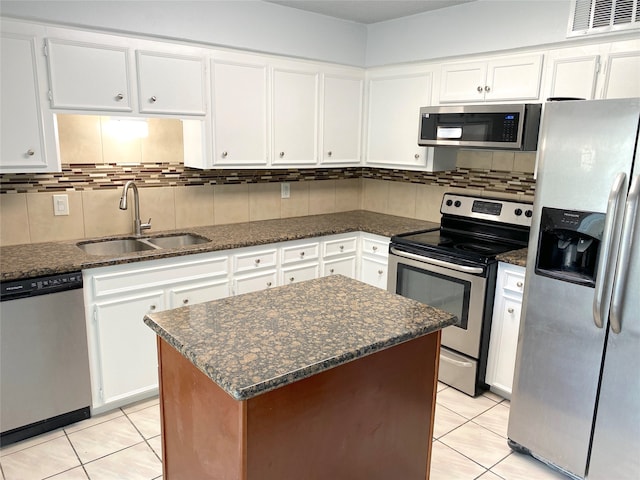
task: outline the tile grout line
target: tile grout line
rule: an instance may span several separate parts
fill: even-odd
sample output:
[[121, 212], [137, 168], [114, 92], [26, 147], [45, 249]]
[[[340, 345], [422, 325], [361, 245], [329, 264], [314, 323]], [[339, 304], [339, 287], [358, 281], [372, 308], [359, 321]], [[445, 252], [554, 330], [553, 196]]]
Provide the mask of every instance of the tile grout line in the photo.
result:
[[[162, 459], [149, 443], [148, 440], [141, 431], [140, 431], [131, 418], [129, 418], [128, 414], [121, 408], [125, 417], [126, 417], [140, 435], [145, 443], [162, 464]], [[145, 409], [140, 409], [130, 413], [135, 413]], [[146, 408], [150, 408], [152, 407], [148, 407]], [[154, 437], [151, 438], [155, 438], [155, 435]]]

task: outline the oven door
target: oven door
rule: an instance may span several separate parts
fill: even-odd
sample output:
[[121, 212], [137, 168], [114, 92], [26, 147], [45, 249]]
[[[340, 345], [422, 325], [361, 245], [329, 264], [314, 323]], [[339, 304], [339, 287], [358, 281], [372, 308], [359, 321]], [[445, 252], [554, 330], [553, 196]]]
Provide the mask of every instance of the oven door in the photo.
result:
[[481, 342], [484, 319], [487, 284], [487, 268], [483, 266], [474, 267], [459, 265], [398, 250], [392, 247], [389, 257], [388, 290], [454, 314], [458, 319], [457, 323], [442, 330], [441, 349], [440, 380], [471, 395], [476, 395], [478, 383], [483, 375], [478, 361], [481, 357]]

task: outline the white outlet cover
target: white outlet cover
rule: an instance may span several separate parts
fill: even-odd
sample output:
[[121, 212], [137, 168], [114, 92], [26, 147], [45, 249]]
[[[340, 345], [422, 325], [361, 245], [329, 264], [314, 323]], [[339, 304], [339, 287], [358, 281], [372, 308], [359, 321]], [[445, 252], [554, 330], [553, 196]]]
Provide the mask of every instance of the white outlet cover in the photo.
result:
[[54, 216], [69, 216], [69, 209], [68, 194], [57, 194], [53, 196], [53, 200]]

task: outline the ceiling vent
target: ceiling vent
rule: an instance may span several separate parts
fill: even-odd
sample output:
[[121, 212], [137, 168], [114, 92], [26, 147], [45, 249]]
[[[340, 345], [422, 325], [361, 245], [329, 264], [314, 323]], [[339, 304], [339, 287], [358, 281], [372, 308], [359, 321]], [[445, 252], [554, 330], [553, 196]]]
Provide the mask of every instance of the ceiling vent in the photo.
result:
[[610, 32], [640, 28], [640, 21], [639, 0], [574, 0], [570, 16], [568, 32], [568, 37], [606, 33]]

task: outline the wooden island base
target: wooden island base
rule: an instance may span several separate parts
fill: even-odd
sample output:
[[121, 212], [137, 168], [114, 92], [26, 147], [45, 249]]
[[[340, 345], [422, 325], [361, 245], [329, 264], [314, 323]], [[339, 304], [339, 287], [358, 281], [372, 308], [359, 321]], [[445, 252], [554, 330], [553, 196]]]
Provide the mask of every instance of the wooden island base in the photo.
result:
[[273, 480], [380, 479], [425, 480], [429, 474], [440, 341], [439, 330], [240, 402], [224, 391], [179, 352], [163, 340], [159, 339], [160, 400], [163, 441], [163, 479], [168, 480], [195, 479]]

